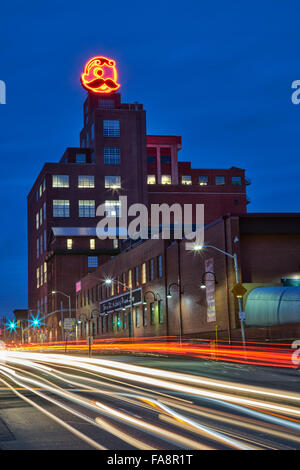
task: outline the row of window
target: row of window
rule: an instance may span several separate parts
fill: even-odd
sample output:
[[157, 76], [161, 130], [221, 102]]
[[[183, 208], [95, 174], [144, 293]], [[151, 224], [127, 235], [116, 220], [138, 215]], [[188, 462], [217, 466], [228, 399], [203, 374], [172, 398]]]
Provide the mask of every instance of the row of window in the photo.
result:
[[[181, 175], [181, 184], [186, 185], [192, 185], [193, 183], [191, 175]], [[207, 175], [198, 176], [198, 183], [201, 187], [209, 184], [209, 178]], [[235, 186], [242, 186], [242, 176], [231, 176], [231, 184]], [[172, 179], [171, 175], [161, 175], [161, 180], [160, 184], [172, 184]], [[225, 176], [215, 176], [214, 185], [225, 185], [226, 181]], [[150, 185], [157, 184], [156, 175], [147, 175], [147, 184]]]
[[[171, 163], [171, 156], [169, 155], [161, 155], [160, 158], [161, 163]], [[147, 158], [147, 163], [155, 163], [156, 161], [156, 156], [148, 155]]]
[[43, 284], [47, 282], [47, 264], [45, 261], [41, 266], [37, 268], [36, 272], [37, 280], [37, 288], [41, 287]]
[[[128, 329], [129, 327], [129, 322], [134, 322], [136, 329], [141, 326], [146, 327], [148, 326], [148, 320], [150, 320], [150, 325], [161, 324], [164, 322], [164, 318], [163, 305], [161, 300], [159, 300], [156, 307], [154, 303], [149, 304], [150, 319], [148, 316], [148, 308], [144, 304], [142, 307], [138, 306], [133, 309], [133, 313], [134, 319], [131, 319], [127, 312], [121, 312], [113, 313], [97, 318], [98, 321], [92, 322], [93, 336], [99, 334], [103, 334], [111, 332], [116, 332]], [[80, 324], [80, 336], [83, 337], [87, 335], [88, 326], [86, 321]]]
[[[78, 200], [78, 216], [82, 218], [91, 218], [95, 217], [95, 200]], [[70, 217], [70, 200], [53, 200], [53, 217], [62, 217], [60, 218]], [[107, 200], [105, 203], [105, 217], [120, 217], [120, 213], [121, 205], [120, 201], [112, 200], [113, 201]]]
[[[94, 238], [90, 238], [89, 241], [89, 249], [91, 250], [95, 250], [96, 248], [96, 241]], [[68, 238], [66, 241], [66, 247], [68, 250], [72, 250], [73, 248], [73, 240], [72, 238]], [[113, 246], [116, 250], [118, 247], [118, 239], [114, 239], [113, 242]]]
[[78, 294], [76, 300], [77, 304], [77, 308], [86, 306], [105, 299], [118, 295], [122, 292], [128, 292], [127, 288], [122, 286], [118, 281], [120, 282], [129, 288], [137, 288], [144, 284], [157, 278], [160, 279], [163, 277], [163, 262], [162, 255], [158, 255], [156, 259], [152, 258], [149, 261], [145, 262], [140, 266], [136, 266], [132, 269], [128, 269], [127, 273], [123, 272], [121, 276], [116, 279], [117, 282], [109, 285], [99, 285]]
[[39, 315], [48, 313], [47, 312], [47, 296], [44, 296], [46, 297], [37, 300], [37, 314]]
[[[52, 175], [52, 188], [70, 188], [69, 181], [69, 175]], [[78, 176], [78, 188], [95, 188], [95, 179], [93, 175], [86, 175], [82, 176]], [[105, 176], [105, 189], [117, 189], [121, 188], [121, 176]]]
[[42, 208], [36, 213], [36, 229], [39, 229], [40, 226], [42, 226], [44, 220], [45, 222], [46, 218], [46, 203], [44, 203]]

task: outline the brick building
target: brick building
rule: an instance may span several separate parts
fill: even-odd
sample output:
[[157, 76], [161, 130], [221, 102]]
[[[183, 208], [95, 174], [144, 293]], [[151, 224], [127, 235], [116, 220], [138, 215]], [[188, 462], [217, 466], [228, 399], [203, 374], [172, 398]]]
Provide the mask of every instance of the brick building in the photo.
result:
[[[195, 252], [185, 250], [184, 240], [147, 240], [124, 248], [119, 255], [105, 263], [92, 274], [85, 277], [77, 283], [76, 308], [77, 326], [77, 338], [84, 338], [87, 333], [88, 318], [92, 318], [93, 336], [99, 338], [141, 336], [153, 336], [214, 337], [217, 325], [219, 338], [241, 340], [237, 301], [231, 290], [236, 283], [232, 259], [210, 248]], [[300, 214], [255, 214], [240, 216], [224, 216], [207, 225], [205, 229], [205, 241], [210, 244], [232, 254], [236, 252], [238, 256], [240, 275], [247, 292], [243, 299], [245, 307], [249, 293], [259, 286], [280, 286], [283, 277], [300, 279]], [[288, 338], [299, 337], [300, 328], [299, 324], [257, 328], [246, 328], [246, 339], [265, 338]], [[130, 320], [130, 301], [127, 290], [119, 282], [124, 283], [139, 294], [135, 296], [132, 316]], [[115, 283], [106, 286], [106, 278], [115, 279]], [[97, 318], [93, 318], [92, 312], [97, 313]]]
[[[47, 323], [50, 330], [55, 332], [51, 339], [58, 339], [60, 334], [59, 326], [63, 316], [68, 314], [68, 296], [70, 296], [72, 316], [75, 312], [75, 282], [94, 270], [119, 253], [118, 240], [98, 240], [95, 228], [98, 221], [96, 210], [100, 204], [105, 203], [106, 215], [119, 215], [119, 196], [127, 195], [129, 204], [140, 203], [148, 205], [154, 203], [205, 204], [205, 218], [208, 223], [225, 214], [245, 214], [247, 201], [246, 194], [247, 181], [243, 170], [238, 168], [222, 169], [192, 169], [190, 162], [178, 162], [178, 152], [181, 148], [181, 136], [146, 136], [146, 113], [141, 103], [122, 103], [120, 94], [97, 95], [89, 92], [83, 107], [84, 125], [80, 135], [80, 146], [75, 148], [68, 147], [58, 163], [45, 163], [28, 196], [28, 309], [47, 317]], [[52, 294], [53, 290], [62, 293]]]

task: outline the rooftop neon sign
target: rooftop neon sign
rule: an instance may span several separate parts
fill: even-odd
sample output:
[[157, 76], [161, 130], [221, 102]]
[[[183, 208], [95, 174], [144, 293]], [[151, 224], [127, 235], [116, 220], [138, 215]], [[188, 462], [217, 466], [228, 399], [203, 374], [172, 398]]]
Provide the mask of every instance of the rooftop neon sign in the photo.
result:
[[114, 60], [101, 56], [97, 56], [90, 59], [85, 65], [84, 72], [81, 76], [81, 82], [83, 87], [92, 92], [100, 94], [106, 93], [104, 94], [110, 93], [119, 89], [121, 85], [117, 83], [118, 76], [117, 75], [116, 63]]

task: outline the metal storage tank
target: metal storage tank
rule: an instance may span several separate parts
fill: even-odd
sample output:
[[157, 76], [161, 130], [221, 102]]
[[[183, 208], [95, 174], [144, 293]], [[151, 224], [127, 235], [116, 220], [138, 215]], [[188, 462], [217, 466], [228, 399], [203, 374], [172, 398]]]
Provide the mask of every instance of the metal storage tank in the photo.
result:
[[246, 314], [246, 326], [270, 326], [294, 323], [300, 323], [300, 287], [257, 287], [250, 292], [247, 298], [245, 310]]

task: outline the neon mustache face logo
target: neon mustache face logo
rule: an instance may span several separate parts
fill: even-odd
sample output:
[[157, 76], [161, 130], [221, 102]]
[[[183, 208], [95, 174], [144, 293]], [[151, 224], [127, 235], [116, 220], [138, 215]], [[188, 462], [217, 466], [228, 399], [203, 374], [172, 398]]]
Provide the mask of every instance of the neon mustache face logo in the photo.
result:
[[120, 88], [120, 84], [117, 83], [117, 75], [116, 64], [114, 60], [105, 57], [99, 56], [93, 58], [88, 61], [84, 68], [84, 72], [81, 76], [81, 82], [83, 87], [95, 93], [110, 93]]

